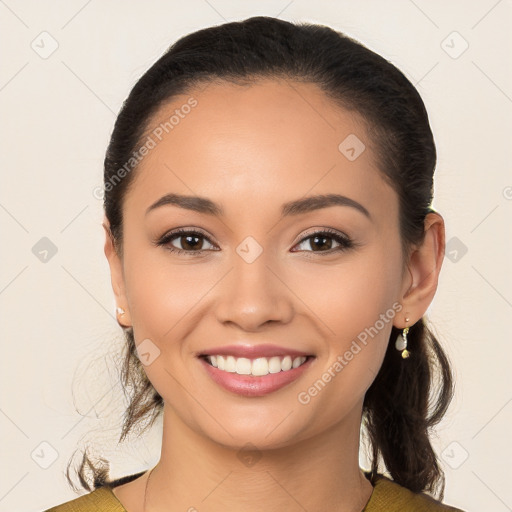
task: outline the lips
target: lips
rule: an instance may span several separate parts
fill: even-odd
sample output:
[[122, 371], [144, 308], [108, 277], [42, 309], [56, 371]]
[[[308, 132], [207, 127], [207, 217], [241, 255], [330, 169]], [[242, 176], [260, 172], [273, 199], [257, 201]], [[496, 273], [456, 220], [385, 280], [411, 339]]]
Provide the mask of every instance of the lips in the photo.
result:
[[198, 354], [203, 367], [209, 375], [219, 386], [233, 393], [249, 397], [262, 396], [276, 391], [298, 379], [310, 366], [315, 358], [312, 354], [275, 345], [235, 345], [212, 348]]

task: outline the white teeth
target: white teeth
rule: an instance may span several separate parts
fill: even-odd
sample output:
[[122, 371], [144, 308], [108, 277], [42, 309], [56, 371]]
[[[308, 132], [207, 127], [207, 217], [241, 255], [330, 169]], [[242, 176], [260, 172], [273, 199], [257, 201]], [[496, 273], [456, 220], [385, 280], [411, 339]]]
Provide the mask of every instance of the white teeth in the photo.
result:
[[279, 373], [281, 370], [281, 359], [278, 357], [271, 357], [269, 361], [269, 373]]
[[225, 364], [225, 371], [233, 373], [237, 372], [236, 371], [236, 361], [234, 357], [232, 356], [227, 356]]
[[250, 375], [251, 373], [251, 360], [246, 358], [238, 358], [236, 361], [236, 372], [237, 374], [246, 375]]
[[236, 358], [233, 356], [211, 355], [213, 356], [206, 356], [211, 365], [221, 370], [242, 375], [263, 376], [276, 373], [283, 371], [288, 371], [293, 368], [297, 368], [303, 364], [307, 358], [303, 356], [295, 357], [293, 360], [291, 356], [278, 357], [276, 356], [269, 358], [258, 358], [253, 360], [246, 358]]
[[281, 370], [283, 371], [287, 371], [291, 369], [292, 367], [292, 360], [290, 356], [285, 356], [285, 357], [281, 363]]
[[269, 372], [269, 367], [268, 360], [265, 358], [258, 358], [252, 361], [252, 363], [251, 374], [255, 376], [263, 376], [268, 374]]

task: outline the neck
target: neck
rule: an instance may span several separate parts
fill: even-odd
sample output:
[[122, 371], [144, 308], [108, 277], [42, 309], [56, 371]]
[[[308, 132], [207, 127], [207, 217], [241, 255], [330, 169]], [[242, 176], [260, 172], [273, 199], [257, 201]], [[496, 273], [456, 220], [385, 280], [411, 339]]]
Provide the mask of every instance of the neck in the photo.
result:
[[342, 512], [360, 512], [368, 501], [373, 488], [359, 468], [359, 449], [360, 411], [354, 411], [353, 417], [346, 417], [345, 421], [318, 435], [293, 445], [269, 450], [245, 452], [218, 444], [192, 430], [180, 420], [166, 403], [164, 412], [162, 447], [160, 460], [151, 473], [146, 495], [146, 512], [164, 510], [168, 512], [188, 510], [214, 511], [237, 510], [251, 511], [318, 510], [325, 507]]

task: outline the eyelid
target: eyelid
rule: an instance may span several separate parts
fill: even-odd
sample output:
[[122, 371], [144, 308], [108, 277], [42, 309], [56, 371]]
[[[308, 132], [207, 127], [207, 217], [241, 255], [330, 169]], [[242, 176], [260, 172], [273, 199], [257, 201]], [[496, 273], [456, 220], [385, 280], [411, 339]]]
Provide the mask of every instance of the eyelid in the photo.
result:
[[346, 234], [340, 231], [333, 228], [323, 227], [315, 227], [317, 228], [312, 228], [305, 231], [300, 236], [294, 244], [295, 245], [314, 235], [321, 234], [328, 234], [333, 236], [337, 236], [349, 242], [351, 241], [351, 238]]

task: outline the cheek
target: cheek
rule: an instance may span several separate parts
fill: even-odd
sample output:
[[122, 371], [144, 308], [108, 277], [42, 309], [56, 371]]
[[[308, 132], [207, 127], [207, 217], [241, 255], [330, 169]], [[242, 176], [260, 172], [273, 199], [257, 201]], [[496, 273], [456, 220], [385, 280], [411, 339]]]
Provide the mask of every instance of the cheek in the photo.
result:
[[315, 272], [314, 286], [304, 287], [297, 293], [309, 294], [305, 300], [312, 305], [319, 320], [318, 324], [325, 334], [325, 349], [327, 356], [317, 365], [317, 369], [299, 398], [300, 403], [313, 403], [328, 421], [336, 421], [362, 400], [366, 391], [376, 377], [383, 360], [394, 320], [403, 308], [398, 301], [401, 282], [401, 260], [400, 249], [375, 245], [375, 249], [353, 256], [338, 267], [326, 267]]
[[[337, 265], [310, 265], [308, 278], [295, 278], [292, 286], [295, 293], [310, 307], [330, 344], [331, 351], [344, 351], [344, 347], [360, 334], [377, 323], [377, 328], [385, 334], [384, 339], [389, 334], [396, 311], [392, 307], [399, 297], [401, 282], [401, 263], [399, 249], [381, 247], [376, 244], [371, 248], [367, 248], [359, 253], [353, 253]], [[378, 321], [383, 313], [386, 317], [384, 323]]]
[[180, 412], [180, 417], [192, 426], [194, 414], [198, 414], [190, 404], [189, 394], [183, 392], [183, 383], [187, 383], [185, 388], [194, 396], [199, 396], [201, 391], [190, 382], [187, 367], [182, 363], [190, 354], [190, 347], [181, 340], [186, 340], [188, 335], [197, 325], [197, 317], [202, 306], [201, 300], [218, 280], [206, 266], [171, 263], [171, 257], [161, 248], [143, 248], [143, 242], [125, 245], [125, 283], [136, 345], [140, 344], [147, 339], [151, 340], [152, 344], [140, 346], [150, 347], [151, 363], [143, 367], [150, 382], [166, 403], [172, 403]]
[[398, 300], [402, 274], [400, 245], [397, 250], [367, 252], [364, 257], [356, 258], [336, 275], [337, 282], [324, 278], [326, 294], [323, 301], [315, 302], [322, 305], [318, 310], [318, 315], [329, 328], [328, 357], [324, 364], [320, 365], [308, 389], [303, 389], [303, 394], [299, 399], [300, 403], [312, 403], [328, 423], [337, 421], [362, 401], [367, 390], [374, 380], [382, 364], [395, 317], [403, 310]]
[[[131, 317], [137, 341], [147, 338], [153, 339], [162, 344], [171, 339], [182, 339], [187, 325], [187, 315], [195, 315], [195, 310], [200, 304], [202, 298], [215, 283], [215, 278], [207, 265], [195, 264], [176, 264], [176, 260], [163, 248], [145, 247], [135, 243], [125, 245], [125, 281]], [[166, 350], [178, 348], [166, 346]]]

